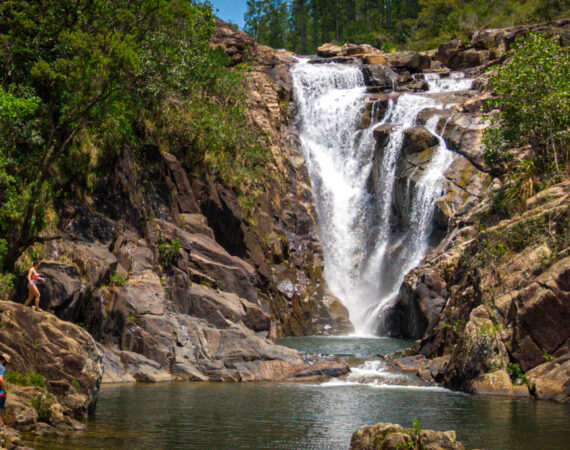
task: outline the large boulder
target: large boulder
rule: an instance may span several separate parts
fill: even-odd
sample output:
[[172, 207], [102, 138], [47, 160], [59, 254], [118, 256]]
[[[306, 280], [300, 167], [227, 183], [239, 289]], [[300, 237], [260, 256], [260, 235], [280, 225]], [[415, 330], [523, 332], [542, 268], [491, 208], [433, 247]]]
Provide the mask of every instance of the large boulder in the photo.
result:
[[389, 66], [401, 69], [406, 69], [413, 73], [421, 71], [430, 67], [431, 61], [427, 55], [411, 51], [406, 52], [395, 52], [386, 54]]
[[482, 141], [483, 139], [483, 130], [489, 126], [489, 121], [479, 115], [465, 114], [453, 114], [449, 119], [440, 119], [438, 126], [443, 131], [442, 135], [449, 149], [454, 151], [465, 157], [478, 169], [482, 171], [488, 172], [489, 168], [485, 161], [483, 152], [484, 148]]
[[529, 395], [529, 388], [524, 384], [514, 385], [509, 374], [506, 370], [499, 370], [487, 373], [481, 375], [470, 383], [470, 388], [472, 392], [478, 394], [507, 396], [528, 397]]
[[422, 337], [428, 328], [434, 327], [437, 317], [444, 305], [446, 292], [443, 288], [443, 281], [435, 273], [425, 272], [420, 277], [406, 280], [400, 289], [398, 300], [385, 314], [386, 330], [389, 336], [412, 339], [417, 339]]
[[422, 430], [414, 428], [405, 429], [399, 425], [390, 423], [378, 423], [374, 425], [365, 425], [356, 430], [352, 436], [350, 444], [350, 450], [389, 450], [402, 448], [413, 449], [430, 449], [437, 450], [444, 449], [455, 450], [464, 449], [464, 446], [456, 440], [456, 435], [454, 431], [444, 431]]
[[192, 316], [205, 319], [207, 322], [220, 328], [226, 328], [232, 323], [241, 323], [256, 331], [269, 331], [270, 327], [270, 316], [266, 313], [257, 305], [244, 299], [240, 298], [235, 294], [217, 291], [213, 289], [203, 285], [192, 284], [187, 294], [187, 303], [179, 306], [186, 313]]
[[338, 56], [342, 53], [342, 48], [339, 46], [335, 44], [330, 43], [326, 43], [317, 48], [317, 55], [321, 57], [325, 57], [327, 58], [331, 57]]
[[535, 367], [526, 373], [529, 382], [530, 388], [535, 396], [540, 399], [547, 399], [556, 400], [564, 403], [570, 401], [570, 356], [566, 353], [565, 356], [551, 360]]
[[[517, 326], [514, 334], [513, 352], [523, 371], [525, 371], [540, 364], [544, 361], [544, 354], [552, 354], [562, 347], [570, 335], [570, 258], [564, 258], [556, 263], [524, 288], [513, 294], [515, 301], [508, 313], [515, 315]], [[540, 259], [540, 252], [536, 257]]]
[[65, 408], [66, 413], [78, 417], [85, 417], [88, 411], [94, 409], [103, 372], [101, 364], [102, 356], [93, 339], [86, 331], [74, 324], [60, 320], [50, 313], [34, 311], [12, 302], [0, 301], [0, 352], [8, 354], [11, 358], [8, 370], [24, 374], [31, 372], [43, 375], [48, 393], [54, 395]]
[[151, 241], [157, 246], [164, 245], [168, 246], [177, 241], [180, 245], [181, 257], [173, 260], [172, 264], [178, 266], [182, 271], [189, 272], [193, 270], [205, 274], [214, 279], [223, 290], [234, 293], [251, 301], [257, 302], [257, 291], [255, 287], [256, 277], [255, 269], [243, 259], [231, 255], [214, 240], [204, 234], [191, 234], [171, 223], [157, 219], [147, 225], [148, 234]]

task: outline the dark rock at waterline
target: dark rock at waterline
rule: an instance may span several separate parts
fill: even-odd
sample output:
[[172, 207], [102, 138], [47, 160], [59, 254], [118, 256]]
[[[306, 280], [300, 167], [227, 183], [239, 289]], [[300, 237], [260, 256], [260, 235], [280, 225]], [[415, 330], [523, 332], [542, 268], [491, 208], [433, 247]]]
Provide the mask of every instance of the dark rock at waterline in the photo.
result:
[[390, 307], [385, 315], [385, 323], [386, 331], [390, 336], [395, 337], [413, 339], [417, 339], [422, 337], [427, 329], [434, 326], [437, 320], [437, 316], [445, 303], [445, 298], [446, 294], [443, 288], [443, 281], [434, 273], [424, 273], [421, 278], [415, 280], [415, 285], [411, 286], [405, 282], [400, 289], [399, 301]]
[[[566, 403], [570, 401], [570, 356], [567, 351], [564, 355], [539, 365], [527, 372], [527, 376], [530, 390], [535, 397], [541, 399], [551, 399], [562, 403]], [[569, 347], [568, 340], [566, 346]]]
[[444, 431], [422, 430], [411, 428], [405, 429], [399, 425], [390, 423], [378, 423], [374, 425], [365, 425], [356, 430], [351, 437], [350, 450], [388, 450], [404, 448], [409, 449], [440, 449], [457, 450], [464, 449], [464, 446], [456, 440], [456, 435], [454, 431]]
[[385, 65], [376, 64], [374, 65], [368, 65], [363, 67], [362, 72], [363, 73], [366, 86], [378, 87], [384, 89], [388, 88], [392, 89], [398, 80], [398, 74], [389, 67]]
[[350, 372], [350, 367], [345, 361], [337, 362], [331, 361], [333, 362], [327, 362], [313, 363], [305, 369], [299, 371], [288, 376], [285, 380], [302, 382], [313, 381], [323, 381], [332, 377], [339, 377]]

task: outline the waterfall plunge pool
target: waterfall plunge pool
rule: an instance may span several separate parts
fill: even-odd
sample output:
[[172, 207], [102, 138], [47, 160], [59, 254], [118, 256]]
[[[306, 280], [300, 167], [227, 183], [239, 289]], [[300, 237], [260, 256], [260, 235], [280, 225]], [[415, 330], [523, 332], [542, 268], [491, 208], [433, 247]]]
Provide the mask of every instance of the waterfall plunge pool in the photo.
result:
[[[395, 422], [407, 428], [415, 418], [422, 418], [422, 428], [456, 431], [458, 439], [468, 448], [503, 449], [565, 449], [570, 439], [570, 405], [550, 402], [461, 394], [442, 389], [341, 383], [307, 384], [279, 383], [196, 383], [104, 385], [100, 392], [96, 413], [89, 419], [87, 432], [68, 438], [27, 436], [26, 444], [39, 449], [128, 448], [147, 449], [228, 449], [239, 448], [274, 449], [348, 449], [352, 432], [361, 425], [382, 422]], [[309, 337], [280, 340], [289, 346], [324, 353], [363, 355], [378, 352], [378, 348], [401, 348], [404, 342], [387, 338], [373, 339]]]

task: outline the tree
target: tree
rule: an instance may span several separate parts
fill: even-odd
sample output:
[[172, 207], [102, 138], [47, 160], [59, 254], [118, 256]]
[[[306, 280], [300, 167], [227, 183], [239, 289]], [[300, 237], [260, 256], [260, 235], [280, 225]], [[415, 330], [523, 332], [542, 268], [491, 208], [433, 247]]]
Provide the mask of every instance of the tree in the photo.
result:
[[285, 47], [287, 40], [289, 15], [288, 14], [287, 3], [279, 0], [248, 0], [245, 16], [246, 23], [244, 29], [248, 33], [256, 40], [264, 44], [276, 48]]
[[498, 108], [500, 112], [492, 117], [492, 124], [485, 132], [485, 156], [488, 162], [494, 165], [504, 163], [513, 150], [528, 147], [530, 154], [525, 166], [535, 168], [539, 173], [547, 175], [560, 174], [567, 176], [570, 162], [570, 55], [567, 47], [562, 47], [555, 39], [548, 39], [537, 34], [531, 34], [518, 39], [514, 47], [508, 54], [509, 61], [498, 68], [496, 74], [490, 78], [489, 85], [497, 96], [490, 101], [490, 106]]
[[101, 127], [111, 122], [111, 128], [124, 135], [132, 134], [133, 121], [141, 107], [155, 104], [173, 92], [191, 92], [198, 79], [202, 90], [215, 81], [208, 73], [208, 64], [203, 64], [207, 49], [207, 42], [213, 31], [213, 19], [210, 6], [186, 0], [69, 0], [9, 1], [0, 4], [0, 116], [2, 151], [0, 155], [0, 228], [3, 234], [3, 249], [0, 243], [0, 269], [11, 269], [22, 251], [36, 239], [45, 219], [45, 198], [49, 193], [49, 181], [52, 168], [66, 153], [83, 130]]
[[293, 0], [292, 2], [289, 21], [289, 28], [290, 32], [288, 33], [289, 41], [288, 39], [289, 46], [292, 50], [301, 54], [308, 54], [311, 50], [309, 44], [309, 34], [311, 22], [310, 21], [308, 0]]

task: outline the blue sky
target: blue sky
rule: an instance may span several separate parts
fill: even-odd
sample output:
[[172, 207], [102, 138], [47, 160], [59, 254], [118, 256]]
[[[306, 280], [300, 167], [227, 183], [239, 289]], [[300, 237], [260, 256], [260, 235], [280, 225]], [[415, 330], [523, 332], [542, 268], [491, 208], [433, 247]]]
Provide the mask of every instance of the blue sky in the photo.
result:
[[210, 0], [214, 7], [214, 11], [216, 16], [226, 21], [230, 21], [236, 23], [240, 26], [240, 30], [244, 25], [244, 19], [243, 17], [246, 10], [246, 0]]

